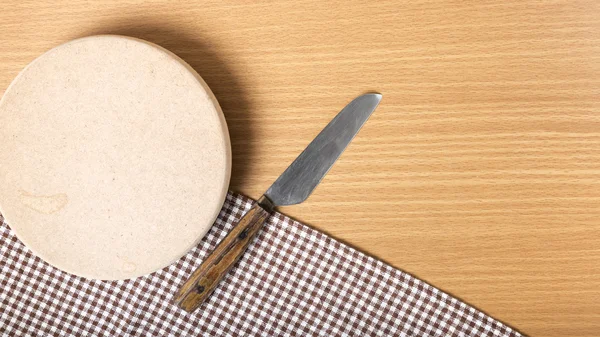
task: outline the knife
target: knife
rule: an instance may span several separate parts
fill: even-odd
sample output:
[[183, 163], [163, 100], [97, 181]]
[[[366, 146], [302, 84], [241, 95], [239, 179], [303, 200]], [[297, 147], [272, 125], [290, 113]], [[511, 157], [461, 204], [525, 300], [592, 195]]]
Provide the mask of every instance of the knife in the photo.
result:
[[382, 96], [374, 92], [357, 97], [344, 108], [319, 134], [271, 186], [264, 194], [238, 222], [231, 231], [207, 257], [200, 266], [181, 287], [175, 296], [174, 300], [177, 305], [188, 312], [194, 311], [208, 298], [215, 289], [220, 281], [224, 277], [240, 258], [264, 223], [274, 207], [298, 204], [306, 200], [311, 193], [327, 173], [378, 105]]

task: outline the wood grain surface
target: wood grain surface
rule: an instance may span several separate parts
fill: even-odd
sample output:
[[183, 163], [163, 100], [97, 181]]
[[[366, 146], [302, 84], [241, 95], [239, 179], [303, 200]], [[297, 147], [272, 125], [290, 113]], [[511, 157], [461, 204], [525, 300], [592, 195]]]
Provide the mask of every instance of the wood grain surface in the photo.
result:
[[288, 1], [251, 2], [97, 1], [3, 1], [0, 5], [0, 88], [6, 88], [21, 69], [49, 48], [74, 38], [101, 33], [124, 34], [146, 39], [168, 48], [190, 63], [212, 88], [226, 114], [232, 138], [234, 166], [231, 188], [256, 199], [347, 102], [365, 91], [381, 91], [383, 103], [312, 196], [302, 205], [281, 209], [286, 213], [423, 279], [532, 336], [598, 336], [600, 320], [600, 1]]

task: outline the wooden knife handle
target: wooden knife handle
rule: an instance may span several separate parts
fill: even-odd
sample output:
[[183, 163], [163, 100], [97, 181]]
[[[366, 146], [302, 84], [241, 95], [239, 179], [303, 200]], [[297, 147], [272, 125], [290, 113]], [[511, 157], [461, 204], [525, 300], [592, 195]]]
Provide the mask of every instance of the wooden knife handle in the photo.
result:
[[195, 270], [190, 277], [179, 290], [174, 299], [177, 305], [188, 312], [192, 312], [200, 306], [210, 295], [216, 288], [218, 284], [240, 258], [243, 254], [268, 217], [273, 207], [269, 200], [263, 197], [242, 217], [230, 232], [207, 257], [197, 270]]

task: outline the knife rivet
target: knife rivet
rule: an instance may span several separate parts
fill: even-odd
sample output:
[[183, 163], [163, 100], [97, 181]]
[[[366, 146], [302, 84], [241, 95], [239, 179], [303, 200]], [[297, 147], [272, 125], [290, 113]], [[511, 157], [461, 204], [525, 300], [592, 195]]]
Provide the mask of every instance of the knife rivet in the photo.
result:
[[248, 229], [246, 229], [238, 235], [238, 238], [241, 240], [245, 239], [247, 236]]
[[205, 287], [201, 285], [197, 285], [196, 290], [199, 294], [200, 293], [204, 292], [205, 288]]

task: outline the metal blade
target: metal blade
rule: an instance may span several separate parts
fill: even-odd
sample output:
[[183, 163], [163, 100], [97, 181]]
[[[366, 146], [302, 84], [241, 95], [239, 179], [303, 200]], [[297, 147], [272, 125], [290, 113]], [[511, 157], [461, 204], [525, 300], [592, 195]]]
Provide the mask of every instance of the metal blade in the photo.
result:
[[300, 203], [307, 199], [364, 124], [380, 102], [382, 96], [378, 94], [366, 94], [356, 98], [345, 107], [318, 135], [284, 172], [264, 194], [275, 206], [291, 205]]

